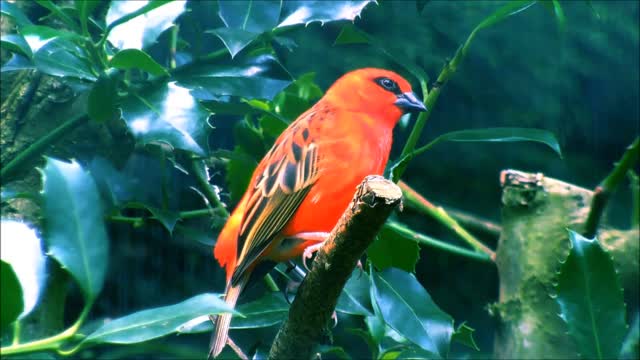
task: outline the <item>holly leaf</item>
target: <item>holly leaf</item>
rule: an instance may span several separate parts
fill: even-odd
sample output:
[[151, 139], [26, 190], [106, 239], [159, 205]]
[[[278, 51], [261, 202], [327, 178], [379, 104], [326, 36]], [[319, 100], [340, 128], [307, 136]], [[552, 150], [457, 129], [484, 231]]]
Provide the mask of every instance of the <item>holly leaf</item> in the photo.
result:
[[347, 282], [341, 293], [336, 306], [336, 311], [348, 314], [367, 316], [373, 315], [373, 311], [371, 307], [370, 289], [371, 283], [368, 274], [361, 270], [355, 270]]
[[376, 2], [374, 0], [352, 1], [331, 1], [331, 2], [312, 0], [305, 1], [284, 2], [282, 12], [282, 20], [276, 27], [282, 27], [303, 24], [307, 25], [312, 22], [320, 22], [322, 25], [328, 22], [344, 20], [354, 21], [368, 4]]
[[104, 221], [103, 205], [93, 178], [75, 161], [69, 163], [49, 158], [43, 171], [44, 193], [44, 215], [49, 253], [69, 272], [79, 285], [88, 301], [92, 301], [102, 289], [108, 264], [108, 252], [109, 244]]
[[137, 49], [126, 49], [120, 51], [113, 56], [109, 63], [109, 66], [122, 70], [137, 69], [148, 72], [150, 74], [156, 76], [169, 76], [168, 71], [154, 60], [144, 51]]
[[416, 264], [419, 259], [420, 248], [417, 242], [400, 235], [391, 228], [387, 227], [383, 227], [376, 239], [367, 250], [368, 257], [376, 268], [382, 270], [392, 267], [402, 269], [408, 272], [414, 272]]
[[22, 289], [19, 281], [12, 267], [4, 261], [0, 261], [0, 270], [1, 286], [2, 292], [0, 298], [1, 305], [0, 322], [0, 329], [4, 329], [16, 320], [23, 310], [24, 307]]
[[609, 359], [618, 357], [626, 333], [625, 308], [622, 288], [612, 260], [610, 255], [605, 252], [596, 239], [588, 239], [573, 231], [569, 231], [569, 236], [572, 246], [568, 256], [561, 266], [557, 281], [556, 294], [556, 300], [561, 309], [560, 316], [567, 324], [569, 337], [574, 341], [581, 357], [592, 359]]

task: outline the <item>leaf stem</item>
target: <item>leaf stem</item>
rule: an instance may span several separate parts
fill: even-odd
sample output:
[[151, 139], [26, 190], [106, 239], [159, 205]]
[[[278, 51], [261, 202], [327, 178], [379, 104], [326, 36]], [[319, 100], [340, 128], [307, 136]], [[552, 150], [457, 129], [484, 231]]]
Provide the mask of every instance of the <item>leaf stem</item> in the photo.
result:
[[200, 189], [207, 200], [217, 209], [228, 217], [229, 213], [210, 183], [208, 179], [204, 170], [199, 168], [199, 165], [205, 166], [203, 161], [196, 156], [192, 156], [189, 162], [190, 173], [194, 176], [197, 183]]
[[627, 149], [620, 160], [611, 172], [595, 189], [591, 205], [591, 209], [585, 224], [584, 236], [588, 238], [593, 238], [596, 234], [599, 223], [607, 203], [610, 196], [615, 190], [629, 170], [638, 163], [640, 152], [640, 137], [636, 137], [632, 144]]
[[5, 183], [8, 177], [12, 176], [18, 170], [27, 162], [40, 155], [52, 144], [71, 132], [75, 128], [82, 124], [88, 120], [88, 115], [84, 114], [67, 121], [46, 135], [41, 138], [19, 154], [0, 170], [0, 183]]
[[412, 205], [417, 209], [428, 215], [456, 233], [459, 237], [470, 245], [478, 252], [486, 254], [491, 261], [495, 261], [496, 256], [494, 251], [477, 239], [465, 229], [452, 217], [442, 208], [435, 206], [410, 187], [405, 183], [401, 181], [398, 185], [402, 189], [405, 201]]
[[423, 245], [429, 246], [457, 255], [471, 259], [491, 263], [495, 261], [487, 254], [470, 250], [438, 240], [423, 234], [418, 233], [399, 223], [393, 221], [389, 221], [383, 226], [386, 228], [400, 235], [415, 241]]
[[13, 344], [9, 346], [0, 348], [0, 354], [4, 356], [7, 355], [17, 354], [49, 350], [57, 350], [63, 342], [73, 337], [85, 320], [92, 306], [93, 301], [89, 301], [85, 305], [81, 313], [75, 323], [71, 327], [56, 335], [50, 337], [21, 344]]

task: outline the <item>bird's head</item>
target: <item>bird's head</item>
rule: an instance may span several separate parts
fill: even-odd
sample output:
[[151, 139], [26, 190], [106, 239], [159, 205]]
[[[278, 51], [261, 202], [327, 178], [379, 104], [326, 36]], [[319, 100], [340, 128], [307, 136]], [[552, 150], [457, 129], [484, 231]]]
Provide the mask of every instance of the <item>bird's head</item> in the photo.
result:
[[394, 126], [404, 113], [414, 111], [426, 111], [426, 107], [413, 92], [408, 81], [393, 71], [374, 68], [364, 68], [348, 72], [340, 78], [330, 87], [325, 96], [326, 100], [336, 107], [351, 111], [365, 112]]

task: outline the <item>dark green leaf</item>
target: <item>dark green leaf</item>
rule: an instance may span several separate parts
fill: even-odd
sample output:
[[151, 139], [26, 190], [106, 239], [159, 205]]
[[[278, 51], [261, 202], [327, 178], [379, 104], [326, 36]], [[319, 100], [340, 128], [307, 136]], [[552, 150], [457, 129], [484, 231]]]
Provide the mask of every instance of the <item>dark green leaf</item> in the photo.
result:
[[326, 357], [333, 359], [334, 358], [346, 360], [352, 360], [351, 356], [347, 353], [343, 347], [338, 346], [324, 345], [320, 345], [316, 351], [321, 357], [323, 353], [324, 354], [331, 355]]
[[93, 300], [102, 289], [108, 262], [108, 240], [103, 218], [103, 212], [102, 203], [96, 186], [91, 176], [76, 162], [68, 163], [49, 158], [43, 172], [44, 178], [44, 192], [45, 200], [44, 213], [46, 221], [47, 239], [49, 252], [72, 276], [77, 282], [84, 293], [88, 301]]
[[242, 29], [230, 28], [221, 28], [215, 30], [207, 31], [208, 33], [212, 33], [219, 37], [229, 51], [232, 58], [243, 49], [259, 36], [261, 34], [248, 31]]
[[430, 0], [416, 0], [416, 9], [418, 12], [419, 14], [423, 10], [425, 6]]
[[4, 64], [0, 70], [0, 72], [7, 72], [21, 70], [31, 69], [35, 69], [35, 64], [29, 59], [23, 56], [14, 53], [10, 59]]
[[255, 159], [261, 159], [266, 153], [268, 149], [265, 146], [261, 132], [246, 121], [243, 120], [236, 123], [233, 130], [234, 139], [236, 144], [241, 147], [244, 152]]
[[139, 69], [147, 72], [155, 76], [167, 76], [168, 74], [167, 70], [150, 57], [146, 52], [138, 49], [127, 49], [117, 52], [109, 62], [109, 66], [119, 69], [125, 70], [134, 69]]
[[278, 324], [284, 320], [288, 314], [289, 309], [289, 305], [286, 301], [282, 293], [269, 293], [258, 300], [238, 306], [236, 310], [246, 317], [233, 317], [231, 324], [231, 329], [242, 329], [268, 327]]
[[237, 203], [244, 193], [249, 184], [253, 172], [258, 163], [255, 159], [244, 152], [241, 147], [236, 146], [227, 164], [227, 174], [226, 178], [230, 193], [232, 202]]
[[51, 0], [35, 0], [38, 4], [47, 9], [54, 15], [63, 22], [66, 26], [75, 31], [78, 32], [79, 28], [78, 24], [68, 15], [55, 3]]
[[172, 82], [132, 97], [122, 105], [122, 115], [132, 133], [140, 143], [164, 142], [176, 148], [193, 152], [203, 156], [207, 147], [207, 134], [211, 127], [207, 121], [210, 113], [200, 105], [187, 89], [181, 87]]
[[400, 351], [395, 358], [397, 360], [415, 360], [430, 359], [434, 357], [434, 354], [423, 349], [416, 347], [410, 347]]
[[29, 58], [31, 58], [33, 54], [29, 45], [21, 34], [10, 34], [8, 35], [2, 35], [0, 42], [2, 47], [12, 52], [17, 53], [24, 55]]
[[329, 22], [343, 20], [354, 21], [361, 13], [364, 8], [370, 3], [376, 3], [372, 0], [353, 1], [355, 0], [325, 2], [321, 1], [306, 0], [304, 1], [296, 1], [284, 2], [283, 6], [282, 15], [283, 19], [277, 27], [281, 27], [302, 24], [308, 24], [312, 22], [317, 21], [323, 24]]
[[336, 306], [336, 311], [349, 314], [368, 316], [373, 315], [373, 312], [371, 308], [370, 289], [370, 280], [368, 274], [362, 270], [356, 269], [354, 271], [343, 289]]
[[11, 3], [4, 0], [0, 2], [0, 13], [7, 16], [11, 17], [19, 27], [22, 27], [33, 24], [26, 16], [23, 12], [15, 3]]
[[80, 20], [86, 22], [95, 9], [103, 2], [100, 0], [78, 0], [74, 2], [75, 8], [77, 10]]
[[114, 119], [119, 115], [118, 106], [117, 83], [117, 78], [103, 73], [93, 85], [88, 96], [88, 114], [91, 119], [99, 123], [105, 122]]
[[128, 344], [139, 343], [171, 334], [177, 332], [182, 325], [197, 317], [228, 312], [238, 313], [231, 308], [216, 294], [201, 294], [174, 305], [167, 306], [144, 310], [110, 321], [86, 337], [82, 342], [89, 343], [107, 343]]
[[271, 140], [275, 140], [287, 127], [288, 123], [277, 117], [266, 115], [264, 116], [260, 117], [259, 123], [262, 130], [264, 134], [271, 138]]
[[377, 269], [383, 270], [392, 267], [399, 268], [409, 272], [415, 271], [415, 267], [419, 258], [420, 248], [417, 242], [399, 235], [390, 228], [385, 227], [381, 230], [373, 244], [367, 249], [367, 254], [370, 260]]
[[192, 94], [197, 98], [203, 100], [213, 100], [217, 101], [223, 96], [236, 96], [251, 99], [273, 99], [274, 96], [291, 83], [291, 77], [273, 55], [264, 54], [249, 54], [242, 58], [238, 57], [233, 61], [221, 64], [207, 64], [194, 67], [175, 75], [180, 84], [192, 90]]
[[[44, 73], [51, 75], [61, 77], [68, 76], [95, 81], [97, 77], [91, 68], [91, 64], [85, 55], [84, 50], [72, 42], [64, 38], [53, 38], [41, 47], [34, 53], [33, 60], [37, 68]], [[26, 37], [28, 42], [30, 40]]]
[[378, 345], [373, 337], [370, 332], [360, 328], [349, 328], [345, 330], [349, 333], [359, 337], [366, 343], [372, 355], [371, 358], [373, 359], [377, 359], [379, 350]]
[[640, 355], [640, 315], [637, 311], [636, 314], [623, 343], [620, 353], [619, 359], [625, 360], [638, 359]]
[[453, 319], [436, 305], [426, 291], [412, 274], [394, 268], [390, 268], [380, 273], [374, 272], [372, 276], [376, 303], [379, 307], [384, 321], [399, 334], [434, 355], [445, 358], [448, 354], [451, 336], [453, 332]]
[[536, 1], [528, 0], [515, 0], [509, 2], [501, 7], [497, 10], [491, 15], [486, 18], [475, 28], [473, 32], [489, 27], [513, 15], [525, 10], [536, 3]]
[[282, 1], [278, 0], [251, 0], [247, 1], [219, 1], [219, 16], [228, 28], [240, 29], [259, 34], [272, 29], [277, 25], [280, 15]]
[[137, 49], [145, 48], [154, 43], [160, 35], [160, 34], [173, 25], [175, 19], [185, 11], [186, 2], [182, 1], [175, 1], [171, 2], [163, 1], [154, 1], [150, 2], [142, 1], [112, 1], [106, 16], [106, 24], [112, 29], [108, 36], [108, 40], [117, 48], [122, 49], [132, 48]]
[[2, 260], [10, 265], [18, 278], [21, 288], [21, 297], [24, 307], [22, 311], [21, 317], [28, 315], [37, 305], [47, 275], [45, 272], [45, 256], [43, 252], [41, 242], [36, 231], [21, 221], [3, 219], [0, 224], [1, 252], [0, 252]]
[[480, 351], [479, 347], [476, 344], [473, 334], [475, 330], [467, 325], [463, 322], [455, 331], [452, 336], [451, 341], [457, 342], [477, 351]]
[[12, 267], [4, 261], [0, 261], [0, 274], [1, 280], [0, 284], [2, 291], [0, 297], [1, 304], [0, 325], [0, 329], [4, 329], [16, 320], [23, 310], [23, 298], [22, 289], [17, 277]]
[[340, 45], [363, 44], [369, 44], [370, 37], [362, 31], [357, 28], [352, 24], [348, 24], [342, 27], [341, 31], [334, 42], [334, 45]]
[[558, 277], [556, 300], [561, 308], [560, 316], [567, 323], [569, 336], [575, 343], [582, 357], [590, 359], [605, 359], [616, 358], [619, 354], [626, 331], [625, 312], [625, 307], [622, 288], [611, 257], [602, 248], [596, 239], [589, 240], [575, 232], [569, 230], [569, 235], [572, 247], [567, 258], [561, 267]]

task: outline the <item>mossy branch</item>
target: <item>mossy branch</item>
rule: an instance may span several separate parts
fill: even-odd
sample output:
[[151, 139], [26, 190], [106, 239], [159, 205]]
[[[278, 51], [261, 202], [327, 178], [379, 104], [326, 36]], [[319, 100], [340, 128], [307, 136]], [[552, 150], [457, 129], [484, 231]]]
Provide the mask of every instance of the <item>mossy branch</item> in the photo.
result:
[[314, 347], [319, 341], [324, 333], [334, 310], [339, 296], [360, 257], [371, 243], [393, 209], [401, 203], [402, 192], [396, 185], [380, 176], [368, 176], [359, 187], [352, 202], [334, 228], [325, 244], [318, 252], [311, 269], [300, 286], [287, 318], [282, 325], [270, 350], [269, 359], [308, 359], [312, 356]]

